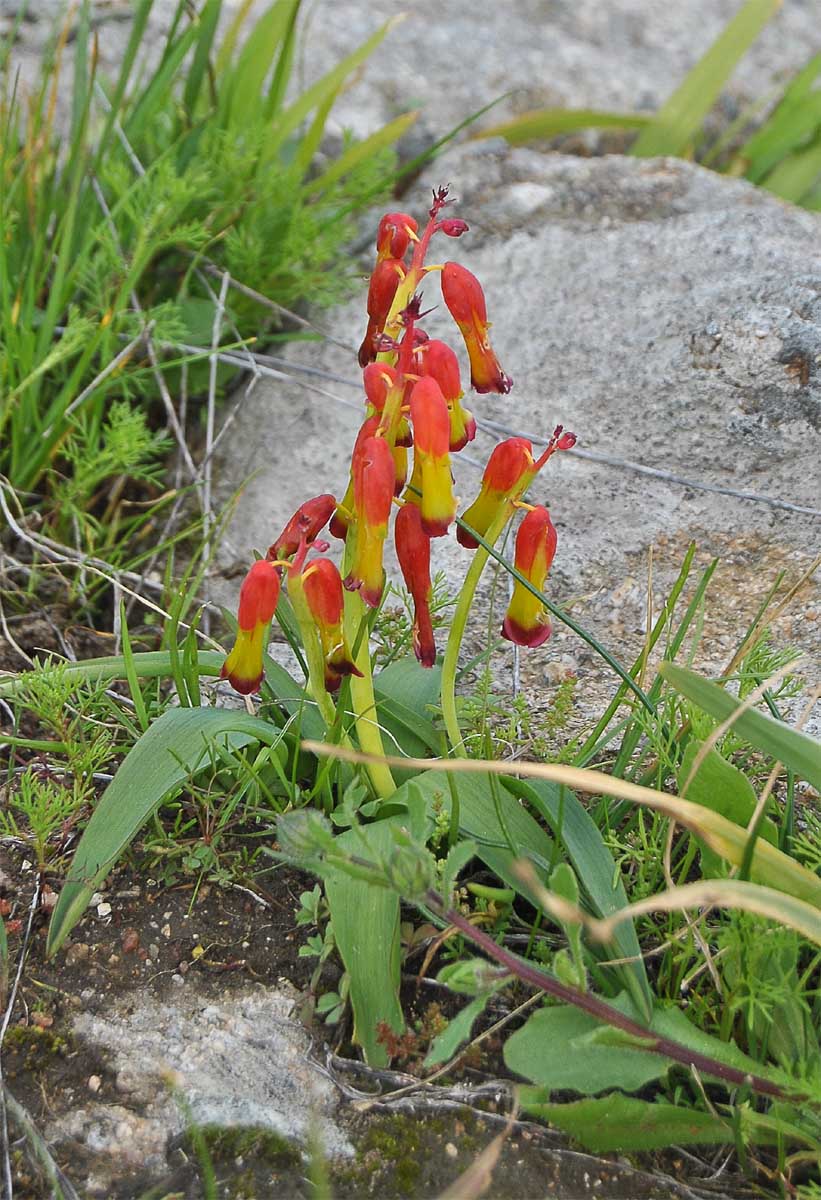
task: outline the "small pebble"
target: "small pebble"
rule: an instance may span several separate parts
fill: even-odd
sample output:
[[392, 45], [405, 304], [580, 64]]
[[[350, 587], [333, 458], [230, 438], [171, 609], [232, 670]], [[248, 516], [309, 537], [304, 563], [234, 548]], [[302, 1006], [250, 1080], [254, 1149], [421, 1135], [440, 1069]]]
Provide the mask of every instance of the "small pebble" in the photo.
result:
[[89, 957], [90, 951], [90, 945], [80, 942], [70, 944], [66, 951], [65, 958], [66, 965], [70, 967], [76, 965]]
[[161, 933], [165, 938], [170, 939], [172, 935], [171, 925], [166, 923], [161, 930]]
[[130, 928], [124, 931], [121, 944], [122, 952], [125, 954], [133, 953], [137, 950], [140, 944], [140, 937], [138, 931], [132, 928]]
[[97, 913], [98, 917], [103, 918], [108, 917], [112, 911], [112, 907], [110, 903], [106, 902], [102, 902], [97, 905]]
[[88, 1079], [87, 1083], [88, 1089], [94, 1093], [97, 1093], [100, 1089], [102, 1085], [102, 1078], [98, 1075], [91, 1075]]
[[173, 973], [171, 977], [171, 982], [177, 985], [181, 985], [184, 984], [184, 980], [183, 975], [177, 973]]
[[148, 949], [148, 953], [150, 958], [155, 961], [159, 956], [160, 951], [159, 946], [155, 943], [150, 943]]

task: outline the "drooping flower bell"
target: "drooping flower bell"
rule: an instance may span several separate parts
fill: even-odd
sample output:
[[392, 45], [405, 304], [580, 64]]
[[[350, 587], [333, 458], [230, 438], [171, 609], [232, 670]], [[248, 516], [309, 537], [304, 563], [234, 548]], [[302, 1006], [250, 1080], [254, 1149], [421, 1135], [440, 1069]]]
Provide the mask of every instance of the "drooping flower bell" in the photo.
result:
[[419, 506], [422, 529], [431, 537], [443, 536], [455, 517], [456, 503], [453, 491], [449, 451], [450, 421], [446, 401], [436, 380], [430, 377], [423, 377], [414, 386], [410, 396], [410, 412], [414, 433], [414, 474], [422, 496], [414, 494], [408, 498]]
[[395, 468], [390, 448], [383, 437], [367, 437], [356, 449], [353, 462], [353, 502], [354, 522], [352, 531], [355, 539], [351, 569], [343, 584], [349, 590], [359, 590], [363, 601], [371, 607], [377, 607], [381, 598], [384, 580], [383, 551], [394, 493]]
[[328, 522], [336, 506], [335, 496], [324, 494], [307, 501], [298, 508], [267, 552], [266, 559], [271, 560], [289, 558], [297, 552], [303, 540], [309, 547]]
[[335, 564], [328, 559], [319, 558], [311, 561], [302, 572], [301, 579], [305, 600], [318, 630], [325, 666], [325, 688], [330, 692], [337, 690], [342, 677], [353, 674], [361, 677], [362, 672], [356, 666], [343, 632], [343, 592], [341, 576]]
[[[516, 437], [500, 442], [492, 451], [484, 472], [478, 497], [462, 515], [463, 521], [479, 534], [484, 537], [502, 506], [518, 498], [526, 488], [535, 467], [531, 442], [527, 438]], [[457, 531], [457, 538], [460, 544], [469, 549], [476, 549], [479, 543], [467, 530], [460, 526]]]
[[408, 214], [397, 212], [385, 214], [381, 219], [378, 227], [377, 240], [377, 263], [388, 258], [403, 259], [410, 241], [415, 238], [418, 227], [416, 220]]
[[394, 529], [395, 545], [399, 563], [406, 586], [413, 600], [414, 612], [412, 631], [414, 653], [423, 667], [429, 668], [435, 666], [436, 652], [431, 613], [432, 586], [430, 576], [430, 537], [423, 530], [420, 511], [415, 503], [404, 503], [397, 516]]
[[[514, 564], [518, 571], [539, 591], [543, 591], [556, 549], [557, 535], [547, 509], [537, 505], [529, 511], [520, 525], [516, 538]], [[551, 636], [551, 626], [548, 612], [543, 603], [519, 581], [515, 579], [513, 591], [501, 631], [503, 637], [522, 646], [535, 647], [544, 643]]]
[[365, 335], [358, 354], [358, 360], [361, 368], [375, 360], [378, 352], [378, 339], [383, 330], [398, 287], [405, 273], [404, 266], [400, 259], [386, 258], [377, 262], [370, 279], [367, 301], [368, 323]]
[[449, 447], [451, 452], [457, 452], [476, 437], [476, 423], [471, 412], [462, 406], [461, 401], [463, 393], [457, 356], [450, 346], [439, 340], [432, 339], [422, 345], [417, 353], [422, 374], [434, 378], [438, 384], [447, 403], [450, 421], [450, 436]]
[[278, 568], [266, 560], [259, 560], [252, 565], [241, 587], [238, 614], [238, 630], [234, 646], [224, 662], [220, 675], [222, 679], [228, 679], [236, 691], [244, 695], [257, 691], [264, 673], [263, 660], [267, 630], [275, 612], [280, 593], [281, 582]]
[[454, 262], [449, 262], [444, 265], [441, 275], [441, 285], [443, 298], [463, 337], [470, 361], [472, 388], [479, 393], [495, 392], [503, 394], [509, 392], [513, 382], [502, 370], [488, 338], [489, 323], [484, 293], [478, 280], [469, 270]]

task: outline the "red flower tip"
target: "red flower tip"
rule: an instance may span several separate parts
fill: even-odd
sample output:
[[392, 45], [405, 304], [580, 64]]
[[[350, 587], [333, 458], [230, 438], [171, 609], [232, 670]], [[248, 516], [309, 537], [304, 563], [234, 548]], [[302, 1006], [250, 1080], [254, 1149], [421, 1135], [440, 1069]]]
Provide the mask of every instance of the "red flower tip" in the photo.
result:
[[439, 226], [439, 229], [448, 236], [457, 238], [469, 231], [469, 226], [464, 220], [456, 218], [450, 218], [442, 221]]
[[577, 439], [577, 435], [569, 431], [564, 433], [558, 438], [557, 445], [558, 450], [563, 451], [571, 449], [576, 445]]
[[324, 494], [307, 501], [298, 508], [278, 537], [269, 548], [266, 557], [269, 560], [288, 558], [295, 554], [303, 540], [310, 545], [328, 522], [336, 506], [336, 499], [331, 494]]
[[461, 397], [462, 390], [458, 358], [450, 346], [440, 340], [432, 339], [427, 342], [420, 354], [421, 373], [434, 379], [438, 384], [445, 399], [449, 403]]
[[513, 382], [502, 370], [490, 343], [488, 335], [489, 324], [484, 294], [478, 280], [470, 271], [455, 262], [447, 262], [442, 270], [441, 283], [443, 298], [463, 337], [470, 361], [472, 386], [478, 393], [495, 392], [504, 394], [510, 391]]
[[432, 205], [429, 214], [431, 220], [435, 219], [441, 210], [453, 201], [449, 199], [449, 191], [450, 185], [444, 185], [432, 190]]
[[377, 413], [381, 413], [384, 407], [388, 389], [396, 383], [397, 373], [395, 368], [385, 363], [377, 362], [371, 362], [365, 368], [363, 374], [363, 384], [367, 399]]
[[418, 227], [414, 218], [407, 214], [399, 212], [384, 215], [379, 224], [376, 244], [377, 248], [378, 261], [388, 258], [400, 259], [404, 258], [412, 234], [416, 234]]

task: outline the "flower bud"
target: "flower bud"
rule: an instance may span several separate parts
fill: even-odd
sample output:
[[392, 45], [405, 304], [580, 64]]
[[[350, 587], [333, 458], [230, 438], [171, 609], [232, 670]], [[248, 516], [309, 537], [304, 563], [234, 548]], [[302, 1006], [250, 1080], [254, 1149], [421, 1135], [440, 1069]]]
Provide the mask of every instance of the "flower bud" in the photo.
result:
[[[518, 571], [539, 591], [543, 591], [556, 549], [557, 535], [546, 508], [539, 505], [527, 513], [519, 528], [516, 539], [514, 564]], [[551, 636], [551, 626], [548, 612], [542, 601], [532, 594], [519, 580], [515, 580], [513, 592], [501, 630], [503, 637], [519, 645], [533, 647], [541, 645]]]
[[263, 677], [263, 656], [267, 631], [277, 606], [281, 587], [279, 571], [267, 560], [259, 560], [252, 565], [240, 589], [238, 616], [238, 630], [234, 646], [225, 661], [219, 677], [229, 679], [235, 690], [244, 695], [257, 691]]
[[433, 857], [425, 847], [412, 844], [394, 847], [384, 865], [387, 878], [391, 886], [405, 898], [411, 900], [423, 897], [428, 890], [434, 886], [436, 875]]
[[302, 808], [280, 815], [277, 819], [277, 840], [281, 852], [289, 858], [297, 860], [317, 857], [333, 847], [334, 840], [330, 824], [324, 815], [312, 809]]
[[464, 220], [456, 218], [448, 218], [441, 221], [439, 225], [439, 229], [448, 236], [456, 238], [460, 237], [469, 230], [469, 226]]
[[396, 384], [397, 372], [395, 368], [386, 363], [378, 362], [370, 362], [363, 371], [363, 383], [367, 400], [376, 413], [382, 413], [389, 389]]
[[512, 381], [502, 370], [490, 344], [488, 336], [489, 325], [485, 299], [481, 286], [475, 276], [465, 268], [455, 262], [447, 262], [442, 270], [441, 283], [443, 298], [463, 337], [470, 361], [472, 386], [477, 393], [491, 392], [508, 393], [512, 386]]
[[266, 556], [268, 560], [288, 558], [295, 554], [303, 540], [310, 545], [330, 519], [336, 505], [336, 499], [331, 494], [324, 494], [307, 501], [298, 508], [278, 537], [270, 547]]

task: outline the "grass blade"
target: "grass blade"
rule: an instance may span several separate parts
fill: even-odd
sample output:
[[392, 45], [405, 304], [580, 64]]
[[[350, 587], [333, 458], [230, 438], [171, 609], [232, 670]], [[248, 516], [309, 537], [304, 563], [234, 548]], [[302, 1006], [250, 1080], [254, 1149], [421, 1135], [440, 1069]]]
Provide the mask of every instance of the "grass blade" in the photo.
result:
[[612, 112], [588, 109], [549, 108], [529, 111], [510, 120], [480, 131], [473, 135], [476, 140], [499, 136], [512, 145], [520, 145], [535, 139], [547, 139], [563, 134], [591, 128], [633, 128], [642, 129], [653, 121], [653, 117], [646, 114]]
[[705, 118], [716, 101], [737, 64], [782, 4], [780, 0], [747, 0], [682, 83], [664, 104], [652, 122], [643, 129], [631, 150], [634, 156], [684, 155], [697, 137]]

